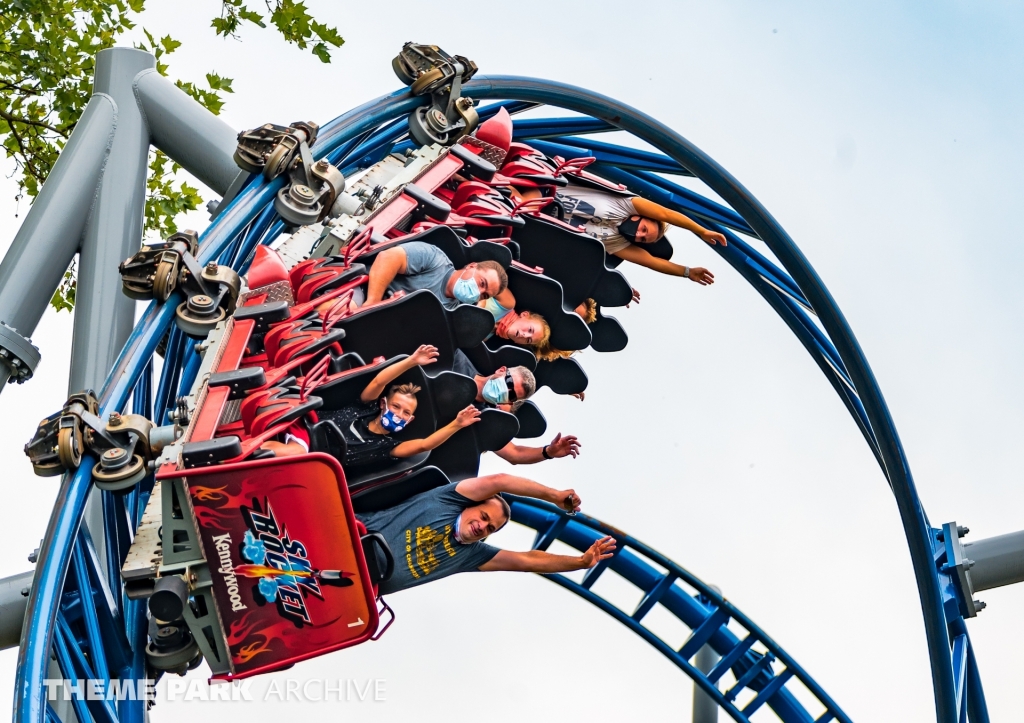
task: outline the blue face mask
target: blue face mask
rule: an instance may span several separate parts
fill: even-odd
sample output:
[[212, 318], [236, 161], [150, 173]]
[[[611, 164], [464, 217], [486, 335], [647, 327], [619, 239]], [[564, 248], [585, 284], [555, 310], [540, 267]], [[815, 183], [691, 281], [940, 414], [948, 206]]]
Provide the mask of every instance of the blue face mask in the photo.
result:
[[475, 279], [472, 276], [468, 279], [459, 278], [455, 283], [453, 287], [453, 295], [460, 303], [467, 304], [474, 304], [480, 300], [481, 295], [479, 287]]
[[487, 380], [483, 386], [481, 393], [482, 398], [487, 402], [495, 405], [508, 403], [509, 397], [507, 386], [503, 378], [492, 377]]
[[381, 415], [380, 420], [381, 426], [390, 433], [394, 433], [401, 432], [407, 424], [407, 420], [398, 418], [392, 410], [386, 409]]

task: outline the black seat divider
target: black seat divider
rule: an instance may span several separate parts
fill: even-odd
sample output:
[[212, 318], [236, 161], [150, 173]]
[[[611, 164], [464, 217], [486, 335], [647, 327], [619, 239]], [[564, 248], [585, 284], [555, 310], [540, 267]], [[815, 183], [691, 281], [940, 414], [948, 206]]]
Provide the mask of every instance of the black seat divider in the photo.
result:
[[494, 348], [486, 344], [482, 344], [473, 349], [465, 350], [466, 356], [481, 376], [489, 376], [502, 366], [510, 367], [523, 366], [533, 371], [537, 365], [537, 360], [534, 354], [524, 347], [507, 344]]
[[208, 379], [208, 386], [212, 388], [226, 386], [232, 388], [228, 399], [235, 400], [243, 398], [249, 390], [255, 389], [264, 386], [266, 382], [265, 371], [260, 367], [249, 367], [230, 371], [212, 373]]
[[286, 320], [290, 315], [290, 308], [287, 302], [283, 301], [273, 301], [251, 306], [244, 306], [236, 308], [233, 315], [234, 321], [255, 320], [253, 334], [263, 334], [268, 330], [271, 324]]
[[476, 346], [492, 332], [494, 327], [494, 319], [490, 312], [478, 306], [462, 304], [448, 314], [452, 335], [452, 339], [456, 347], [464, 349]]
[[540, 361], [534, 371], [538, 387], [547, 386], [557, 394], [578, 394], [584, 392], [588, 385], [588, 377], [577, 360], [570, 358], [562, 358], [552, 361]]
[[617, 319], [603, 314], [599, 306], [596, 319], [590, 326], [592, 337], [591, 347], [595, 350], [601, 352], [617, 352], [625, 348], [628, 342], [628, 337], [623, 327]]
[[538, 407], [532, 401], [528, 400], [514, 413], [519, 422], [520, 429], [516, 437], [519, 438], [529, 439], [539, 437], [545, 434], [547, 428], [546, 420]]
[[240, 438], [232, 435], [209, 440], [184, 444], [182, 450], [182, 460], [185, 468], [190, 469], [200, 467], [211, 466], [238, 456], [243, 453]]
[[361, 544], [372, 585], [377, 585], [390, 579], [394, 571], [395, 558], [385, 538], [380, 533], [373, 531], [368, 531], [365, 535], [361, 537]]
[[347, 449], [347, 443], [336, 423], [330, 420], [323, 420], [309, 426], [310, 452], [321, 452], [329, 454], [342, 463], [344, 460]]

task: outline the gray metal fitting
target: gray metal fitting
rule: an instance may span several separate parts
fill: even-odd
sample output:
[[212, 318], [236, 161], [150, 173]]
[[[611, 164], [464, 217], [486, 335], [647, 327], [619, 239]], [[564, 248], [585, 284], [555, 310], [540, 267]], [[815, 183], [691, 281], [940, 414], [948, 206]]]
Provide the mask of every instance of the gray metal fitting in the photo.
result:
[[18, 333], [15, 329], [0, 320], [0, 359], [10, 370], [11, 374], [9, 382], [23, 383], [32, 377], [35, 369], [40, 361], [40, 351], [32, 344], [31, 340]]

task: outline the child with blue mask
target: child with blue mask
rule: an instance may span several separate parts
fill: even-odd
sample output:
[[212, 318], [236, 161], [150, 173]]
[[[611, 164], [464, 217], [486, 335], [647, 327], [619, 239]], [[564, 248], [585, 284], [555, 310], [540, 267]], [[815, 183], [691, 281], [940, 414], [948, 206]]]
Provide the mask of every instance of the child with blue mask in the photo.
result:
[[[358, 402], [331, 409], [321, 408], [318, 412], [319, 420], [332, 422], [345, 442], [345, 450], [339, 461], [349, 476], [387, 467], [402, 459], [435, 449], [458, 431], [480, 421], [480, 411], [471, 405], [460, 411], [456, 417], [424, 438], [404, 440], [392, 436], [403, 432], [415, 419], [420, 387], [411, 383], [394, 383], [404, 374], [417, 366], [425, 366], [436, 362], [439, 350], [430, 345], [421, 345], [414, 354], [381, 370], [362, 392]], [[294, 441], [270, 442], [265, 445], [278, 456], [304, 453], [308, 450], [301, 443], [301, 434]]]

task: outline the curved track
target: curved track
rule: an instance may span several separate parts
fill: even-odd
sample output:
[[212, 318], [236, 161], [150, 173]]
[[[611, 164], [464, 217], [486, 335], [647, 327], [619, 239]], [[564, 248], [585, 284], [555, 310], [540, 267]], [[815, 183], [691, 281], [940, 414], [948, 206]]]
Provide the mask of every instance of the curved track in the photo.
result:
[[[912, 557], [928, 639], [938, 721], [956, 723], [969, 710], [972, 723], [987, 723], [980, 678], [962, 619], [942, 608], [951, 595], [935, 562], [940, 546], [920, 503], [898, 435], [872, 372], [847, 322], [808, 261], [774, 219], [731, 175], [677, 133], [638, 111], [599, 94], [548, 81], [513, 77], [478, 78], [467, 84], [463, 93], [475, 98], [501, 99], [510, 112], [543, 103], [581, 113], [583, 117], [520, 121], [516, 126], [517, 137], [531, 140], [540, 150], [565, 156], [597, 156], [596, 171], [664, 205], [699, 218], [705, 225], [728, 234], [730, 246], [715, 248], [770, 303], [817, 362], [862, 431], [896, 497]], [[625, 547], [608, 565], [645, 593], [639, 607], [629, 615], [597, 595], [591, 586], [605, 568], [595, 569], [580, 585], [561, 575], [552, 578], [625, 623], [673, 661], [738, 722], [766, 703], [784, 721], [814, 721], [784, 686], [794, 677], [807, 687], [825, 710], [817, 720], [849, 720], [811, 678], [750, 620], [682, 568], [620, 532], [588, 517], [569, 518], [523, 499], [514, 506], [514, 520], [538, 529], [537, 548], [559, 539], [577, 548], [607, 530]], [[124, 497], [103, 493], [104, 539], [95, 541], [81, 525], [94, 460], [87, 457], [75, 474], [65, 477], [42, 544], [21, 643], [14, 718], [20, 723], [36, 723], [57, 717], [45, 701], [45, 686], [52, 653], [65, 679], [139, 679], [144, 675], [145, 607], [123, 596], [117, 563], [104, 570], [95, 546], [102, 545], [105, 560], [122, 561], [148, 496], [144, 484]], [[173, 326], [173, 310], [180, 300], [147, 309], [110, 373], [99, 397], [103, 415], [128, 408], [161, 420], [178, 395], [188, 391], [198, 370], [199, 356]], [[424, 101], [402, 90], [357, 107], [323, 127], [313, 152], [348, 171], [374, 163], [405, 137], [404, 115]], [[266, 183], [259, 178], [252, 181], [201, 236], [200, 263], [216, 260], [244, 272], [256, 245], [271, 242], [284, 228], [273, 212], [272, 201], [281, 181]], [[118, 703], [77, 699], [72, 703], [79, 721], [144, 721], [143, 703], [129, 700]], [[678, 652], [640, 624], [655, 603], [667, 608], [694, 632]], [[644, 152], [579, 137], [608, 130], [626, 130], [663, 153]], [[719, 205], [664, 178], [671, 175], [697, 176], [732, 207]], [[705, 642], [725, 659], [707, 676], [688, 661]], [[154, 351], [170, 327], [165, 360], [158, 381], [154, 375]], [[734, 233], [760, 239], [781, 263], [782, 269]], [[730, 666], [737, 680], [722, 694], [715, 685]], [[736, 702], [744, 688], [754, 692], [741, 710]], [[726, 627], [731, 619], [745, 634], [741, 639]], [[498, 106], [480, 109], [484, 118]], [[784, 667], [773, 672], [774, 659]]]

